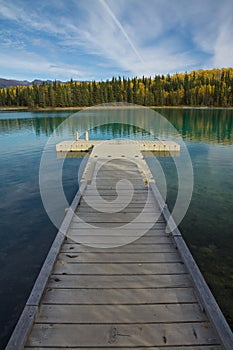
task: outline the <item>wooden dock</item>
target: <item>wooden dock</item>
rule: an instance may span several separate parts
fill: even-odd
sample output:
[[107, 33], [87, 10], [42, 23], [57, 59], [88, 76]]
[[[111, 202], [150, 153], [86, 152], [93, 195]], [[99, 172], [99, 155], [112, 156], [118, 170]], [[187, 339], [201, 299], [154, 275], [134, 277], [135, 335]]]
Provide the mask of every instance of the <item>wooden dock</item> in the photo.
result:
[[100, 143], [93, 148], [83, 175], [79, 191], [67, 213], [44, 264], [21, 316], [6, 349], [32, 349], [37, 350], [48, 349], [52, 350], [59, 349], [147, 349], [182, 350], [201, 349], [233, 349], [233, 335], [191, 255], [178, 229], [174, 229], [171, 233], [166, 233], [167, 222], [170, 214], [157, 188], [137, 142], [117, 141], [109, 141], [106, 148], [106, 143]]

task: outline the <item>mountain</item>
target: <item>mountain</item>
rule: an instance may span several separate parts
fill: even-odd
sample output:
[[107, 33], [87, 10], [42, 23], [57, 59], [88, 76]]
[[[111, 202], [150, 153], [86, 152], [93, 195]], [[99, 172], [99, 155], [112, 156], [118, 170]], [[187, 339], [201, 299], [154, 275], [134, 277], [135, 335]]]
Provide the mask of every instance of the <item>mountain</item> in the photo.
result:
[[[13, 86], [28, 86], [34, 84], [39, 85], [43, 83], [44, 82], [48, 83], [52, 83], [52, 80], [46, 80], [46, 81], [35, 79], [35, 80], [31, 82], [26, 80], [21, 81], [19, 80], [8, 79], [0, 78], [0, 88], [3, 88]], [[57, 81], [60, 83], [61, 83], [61, 81]]]

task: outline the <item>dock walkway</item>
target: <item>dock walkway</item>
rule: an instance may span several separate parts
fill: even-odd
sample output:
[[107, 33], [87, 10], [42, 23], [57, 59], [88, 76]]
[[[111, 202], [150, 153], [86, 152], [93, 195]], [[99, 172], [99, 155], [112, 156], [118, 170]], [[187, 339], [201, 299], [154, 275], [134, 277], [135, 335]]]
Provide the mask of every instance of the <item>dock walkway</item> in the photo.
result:
[[166, 230], [169, 212], [158, 191], [137, 143], [109, 141], [95, 146], [88, 161], [81, 183], [80, 190], [67, 213], [21, 317], [6, 349], [77, 349], [163, 349], [177, 350], [206, 349], [232, 349], [232, 334], [228, 326], [181, 236], [177, 228], [170, 235]]

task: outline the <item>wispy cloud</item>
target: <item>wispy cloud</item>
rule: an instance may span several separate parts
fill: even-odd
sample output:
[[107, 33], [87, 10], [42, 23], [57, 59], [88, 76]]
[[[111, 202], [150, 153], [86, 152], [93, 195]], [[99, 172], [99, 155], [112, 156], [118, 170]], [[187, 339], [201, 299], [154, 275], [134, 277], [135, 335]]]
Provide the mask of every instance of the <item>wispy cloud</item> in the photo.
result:
[[232, 14], [233, 12], [233, 2], [229, 1], [226, 6], [221, 9], [221, 16], [222, 20], [218, 27], [218, 32], [217, 39], [214, 43], [213, 48], [214, 46], [213, 64], [219, 67], [229, 66], [233, 66], [233, 35], [232, 37], [233, 29], [233, 18]]
[[68, 79], [75, 77], [81, 79], [86, 79], [86, 76], [91, 73], [84, 68], [73, 64], [66, 64], [59, 62], [56, 63], [48, 61], [42, 57], [34, 54], [26, 53], [26, 52], [16, 56], [8, 56], [10, 55], [0, 53], [0, 62], [4, 62], [4, 69], [11, 74], [8, 76], [11, 78], [15, 77], [21, 79], [30, 77], [46, 79], [50, 77], [54, 79], [58, 79], [60, 77], [66, 77]]
[[120, 30], [135, 54], [141, 63], [145, 62], [144, 61], [133, 43], [126, 31], [123, 27], [120, 22], [116, 17], [113, 12], [110, 8], [106, 3], [105, 0], [100, 0], [101, 3], [106, 10], [107, 12], [113, 20], [113, 21]]
[[0, 0], [0, 15], [2, 19], [2, 39], [0, 45], [1, 54], [0, 59], [0, 75], [3, 76], [12, 69], [12, 74], [16, 74], [17, 68], [19, 73], [37, 76], [45, 75], [47, 69], [47, 77], [67, 79], [71, 77], [80, 79], [103, 78], [110, 77], [114, 74], [137, 75], [153, 75], [157, 73], [170, 73], [200, 68], [232, 66], [233, 48], [233, 21], [232, 17], [233, 7], [232, 0], [197, 0], [191, 3], [184, 0], [145, 0], [92, 0], [78, 1], [52, 0], [48, 2], [44, 0], [26, 1]]

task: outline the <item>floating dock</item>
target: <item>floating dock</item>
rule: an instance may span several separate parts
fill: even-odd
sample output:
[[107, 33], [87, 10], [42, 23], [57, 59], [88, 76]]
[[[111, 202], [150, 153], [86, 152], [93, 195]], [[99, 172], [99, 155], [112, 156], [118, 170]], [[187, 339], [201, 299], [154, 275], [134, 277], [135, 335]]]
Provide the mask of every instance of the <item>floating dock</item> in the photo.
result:
[[[97, 140], [88, 140], [88, 135], [86, 140], [66, 141], [64, 141], [56, 145], [56, 151], [59, 152], [86, 152], [92, 150], [94, 147], [103, 143], [103, 141]], [[137, 147], [140, 151], [144, 151], [167, 152], [179, 152], [180, 150], [180, 146], [178, 143], [171, 141], [162, 140], [158, 140], [150, 141], [147, 140], [143, 141], [137, 141]], [[127, 142], [132, 142], [130, 141], [126, 141], [125, 139], [124, 143], [127, 144]], [[115, 142], [121, 142], [121, 140], [117, 141]]]
[[32, 349], [37, 350], [48, 349], [52, 350], [59, 349], [106, 349], [145, 349], [182, 350], [201, 349], [208, 350], [233, 349], [233, 336], [229, 327], [177, 228], [169, 230], [170, 214], [154, 182], [153, 178], [141, 152], [141, 142], [125, 141], [109, 141], [93, 145], [81, 182], [80, 188], [67, 212], [21, 316], [6, 349]]

